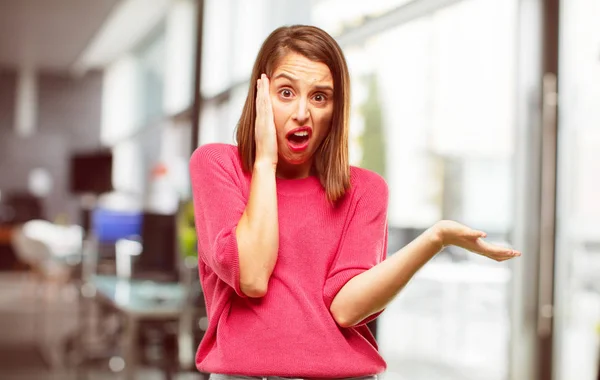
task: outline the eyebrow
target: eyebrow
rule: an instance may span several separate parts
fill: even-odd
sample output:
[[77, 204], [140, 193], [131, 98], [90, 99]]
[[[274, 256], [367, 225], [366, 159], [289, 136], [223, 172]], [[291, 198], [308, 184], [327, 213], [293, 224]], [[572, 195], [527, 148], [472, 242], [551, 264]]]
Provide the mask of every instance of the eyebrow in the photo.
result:
[[[284, 78], [289, 80], [292, 82], [296, 82], [299, 80], [298, 79], [291, 75], [286, 73], [280, 73], [274, 77], [273, 80], [279, 79], [280, 78]], [[333, 88], [329, 85], [316, 85], [315, 87], [318, 89], [323, 91], [326, 90], [333, 92]]]

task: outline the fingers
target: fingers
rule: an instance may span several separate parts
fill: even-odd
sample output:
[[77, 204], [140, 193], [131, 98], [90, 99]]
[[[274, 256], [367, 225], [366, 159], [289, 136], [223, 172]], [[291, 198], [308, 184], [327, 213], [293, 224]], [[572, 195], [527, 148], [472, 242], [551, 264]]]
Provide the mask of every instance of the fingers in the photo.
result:
[[257, 80], [256, 85], [256, 103], [255, 136], [257, 155], [272, 161], [275, 165], [277, 161], [277, 135], [274, 120], [274, 114], [271, 101], [269, 81], [267, 75], [263, 73]]
[[268, 99], [269, 91], [269, 83], [270, 83], [268, 78], [264, 72], [261, 76], [263, 91], [263, 95], [267, 96], [266, 97], [265, 99]]
[[505, 252], [504, 252], [500, 255], [497, 256], [496, 260], [499, 261], [503, 261], [507, 260], [520, 256], [520, 252], [518, 255], [515, 251], [510, 250]]
[[521, 252], [513, 249], [492, 244], [487, 242], [483, 240], [477, 240], [476, 248], [474, 251], [496, 261], [503, 261], [517, 257], [521, 256]]
[[272, 117], [272, 109], [270, 93], [270, 81], [266, 74], [262, 74], [261, 78], [262, 78], [263, 83], [262, 84], [263, 89], [264, 103], [266, 108], [266, 112], [269, 117]]
[[262, 83], [262, 79], [258, 78], [256, 86], [257, 86], [256, 101], [256, 107], [257, 113], [260, 112], [263, 99]]
[[490, 257], [496, 260], [497, 261], [503, 261], [517, 257], [521, 256], [520, 252], [512, 249], [501, 247], [494, 247], [495, 249], [492, 255], [488, 255], [488, 257]]
[[265, 97], [264, 100], [268, 99], [269, 91], [269, 83], [270, 83], [268, 78], [264, 72], [258, 80], [257, 78], [257, 97]]
[[521, 256], [521, 252], [510, 248], [499, 246], [482, 240], [487, 237], [487, 233], [479, 230], [472, 229], [459, 223], [452, 221], [442, 221], [435, 224], [451, 238], [448, 240], [449, 244], [458, 246], [468, 250], [482, 255], [497, 261], [502, 261]]
[[269, 89], [270, 89], [268, 77], [263, 73], [256, 83], [257, 88], [256, 101], [257, 112], [263, 112], [267, 115], [271, 114], [272, 112]]

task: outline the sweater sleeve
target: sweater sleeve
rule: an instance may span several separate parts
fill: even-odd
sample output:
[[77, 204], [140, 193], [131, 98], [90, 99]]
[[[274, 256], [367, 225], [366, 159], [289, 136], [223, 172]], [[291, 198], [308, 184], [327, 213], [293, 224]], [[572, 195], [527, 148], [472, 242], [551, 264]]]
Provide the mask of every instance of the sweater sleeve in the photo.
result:
[[[360, 189], [362, 194], [354, 195], [357, 199], [350, 209], [349, 220], [344, 231], [337, 256], [329, 271], [324, 288], [324, 301], [329, 310], [333, 300], [337, 294], [346, 283], [355, 276], [373, 267], [385, 259], [387, 252], [387, 241], [388, 237], [387, 226], [388, 188], [383, 178], [372, 174], [373, 178], [364, 189]], [[375, 319], [382, 312], [378, 312], [368, 317], [356, 325], [363, 325]]]
[[211, 144], [201, 146], [193, 154], [190, 160], [190, 173], [196, 230], [198, 238], [198, 255], [199, 261], [207, 266], [224, 282], [234, 289], [239, 296], [245, 297], [240, 288], [240, 273], [238, 249], [235, 230], [246, 206], [246, 200], [243, 194], [241, 184], [236, 171], [236, 158], [228, 145]]

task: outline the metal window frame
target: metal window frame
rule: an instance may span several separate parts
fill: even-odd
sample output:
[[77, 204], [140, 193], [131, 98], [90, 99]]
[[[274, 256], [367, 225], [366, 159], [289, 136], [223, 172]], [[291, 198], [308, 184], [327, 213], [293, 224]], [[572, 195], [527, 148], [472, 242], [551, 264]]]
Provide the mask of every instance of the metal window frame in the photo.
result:
[[408, 23], [422, 17], [428, 16], [437, 11], [464, 1], [465, 0], [413, 0], [394, 9], [380, 16], [367, 18], [363, 24], [345, 29], [338, 36], [334, 36], [340, 46], [344, 46], [361, 44], [369, 39], [390, 29], [395, 28]]

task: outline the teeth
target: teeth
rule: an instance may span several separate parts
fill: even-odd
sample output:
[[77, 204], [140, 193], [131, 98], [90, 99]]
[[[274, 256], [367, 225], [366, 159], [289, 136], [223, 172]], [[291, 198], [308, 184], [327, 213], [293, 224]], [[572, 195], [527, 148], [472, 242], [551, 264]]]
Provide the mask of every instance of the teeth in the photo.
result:
[[294, 135], [300, 137], [304, 137], [308, 136], [308, 132], [306, 131], [298, 131], [300, 132], [295, 132]]

